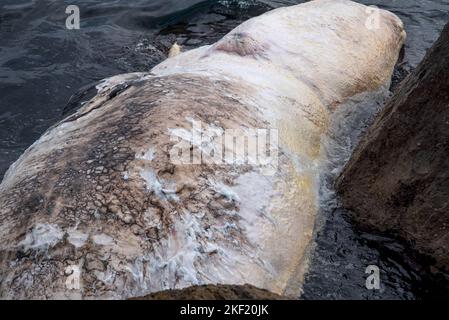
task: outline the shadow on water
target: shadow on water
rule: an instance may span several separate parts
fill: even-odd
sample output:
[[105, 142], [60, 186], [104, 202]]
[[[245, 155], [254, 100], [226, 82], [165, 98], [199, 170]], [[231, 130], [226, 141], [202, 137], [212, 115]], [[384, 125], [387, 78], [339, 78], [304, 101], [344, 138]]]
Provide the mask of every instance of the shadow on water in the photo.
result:
[[[81, 14], [81, 30], [66, 30], [65, 25], [67, 2], [60, 0], [2, 0], [0, 7], [0, 180], [10, 164], [50, 126], [60, 119], [63, 110], [72, 95], [68, 108], [76, 108], [89, 97], [89, 87], [100, 79], [120, 73], [146, 71], [164, 59], [171, 45], [176, 41], [187, 50], [214, 42], [242, 22], [273, 8], [303, 2], [292, 0], [137, 0], [74, 0], [69, 3], [79, 5]], [[447, 292], [435, 285], [435, 279], [426, 268], [426, 260], [407, 250], [405, 246], [389, 237], [359, 230], [352, 225], [344, 211], [333, 204], [325, 210], [321, 227], [317, 233], [316, 248], [304, 286], [304, 298], [392, 299], [406, 299], [441, 296]], [[392, 11], [403, 19], [408, 34], [403, 63], [395, 74], [396, 82], [415, 67], [438, 36], [445, 22], [449, 21], [449, 0], [361, 0], [364, 4], [375, 5]], [[370, 291], [365, 288], [366, 266], [372, 264], [380, 267], [382, 280], [381, 291]], [[380, 106], [364, 114], [365, 127], [369, 124], [370, 118]]]

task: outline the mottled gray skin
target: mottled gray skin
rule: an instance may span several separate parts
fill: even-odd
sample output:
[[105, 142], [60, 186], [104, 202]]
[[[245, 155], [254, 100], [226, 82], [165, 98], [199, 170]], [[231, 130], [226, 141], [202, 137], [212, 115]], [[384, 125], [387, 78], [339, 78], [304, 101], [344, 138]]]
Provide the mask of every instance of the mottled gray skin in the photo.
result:
[[[180, 210], [187, 208], [193, 213], [205, 209], [212, 220], [221, 215], [220, 210], [235, 208], [235, 203], [207, 188], [206, 181], [211, 174], [232, 182], [233, 174], [240, 174], [249, 169], [244, 167], [218, 167], [206, 165], [197, 166], [197, 172], [185, 173], [182, 168], [171, 164], [168, 152], [159, 157], [155, 170], [161, 178], [174, 179], [179, 176], [183, 182], [175, 191], [180, 201], [164, 201], [157, 195], [146, 189], [143, 179], [124, 179], [129, 163], [134, 160], [140, 145], [144, 146], [150, 140], [155, 140], [154, 145], [160, 144], [158, 150], [169, 150], [174, 143], [166, 139], [155, 139], [159, 133], [165, 135], [167, 127], [176, 127], [176, 119], [184, 119], [183, 114], [211, 123], [220, 118], [239, 127], [243, 118], [247, 126], [259, 127], [263, 125], [256, 112], [232, 98], [223, 98], [224, 93], [234, 94], [242, 89], [232, 88], [228, 83], [209, 82], [206, 78], [169, 76], [129, 84], [128, 89], [112, 99], [107, 98], [109, 91], [90, 102], [92, 111], [87, 113], [82, 110], [59, 124], [73, 125], [73, 130], [57, 146], [54, 136], [48, 144], [37, 144], [41, 150], [48, 148], [43, 154], [36, 152], [36, 146], [31, 147], [6, 176], [0, 196], [2, 225], [0, 237], [1, 277], [1, 293], [4, 298], [46, 298], [73, 297], [71, 292], [64, 290], [66, 277], [62, 276], [67, 266], [79, 264], [82, 268], [83, 298], [108, 296], [108, 290], [112, 292], [110, 297], [126, 296], [141, 292], [138, 281], [126, 269], [115, 274], [113, 284], [109, 285], [97, 279], [96, 272], [106, 272], [109, 268], [120, 269], [119, 265], [135, 262], [127, 260], [127, 255], [111, 257], [108, 253], [111, 249], [95, 242], [92, 238], [95, 234], [106, 234], [118, 236], [113, 240], [121, 243], [123, 248], [131, 247], [138, 242], [139, 250], [152, 251], [152, 243], [159, 241], [161, 236], [172, 232], [172, 222]], [[66, 232], [61, 240], [47, 248], [26, 248], [19, 244], [38, 222], [58, 225], [64, 232], [74, 228], [88, 235], [85, 245], [79, 248], [71, 244]], [[149, 226], [142, 214], [150, 207], [154, 208], [154, 214], [160, 222], [155, 226]], [[24, 170], [23, 177], [14, 178], [14, 185], [9, 188], [5, 187], [17, 169], [24, 167], [29, 168], [32, 174]], [[229, 229], [226, 234], [216, 233], [216, 237], [232, 237], [232, 233], [239, 230]], [[112, 258], [118, 260], [114, 267], [110, 266]], [[209, 218], [206, 214], [203, 223], [207, 227]], [[191, 104], [195, 104], [195, 113], [191, 111]], [[238, 247], [245, 247], [244, 238]], [[210, 251], [211, 261], [215, 253]]]

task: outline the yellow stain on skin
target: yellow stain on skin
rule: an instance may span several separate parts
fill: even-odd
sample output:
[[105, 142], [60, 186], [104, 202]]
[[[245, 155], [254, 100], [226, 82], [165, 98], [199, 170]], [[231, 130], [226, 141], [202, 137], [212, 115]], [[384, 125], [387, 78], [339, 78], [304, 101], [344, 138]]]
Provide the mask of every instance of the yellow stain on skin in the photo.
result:
[[[271, 248], [265, 248], [274, 254], [279, 256], [277, 261], [285, 263], [275, 267], [279, 272], [273, 282], [269, 283], [269, 287], [275, 292], [281, 294], [292, 280], [293, 275], [299, 288], [305, 274], [297, 275], [298, 270], [307, 270], [300, 267], [304, 260], [303, 258], [312, 239], [315, 216], [317, 209], [316, 182], [317, 176], [315, 172], [307, 172], [299, 174], [292, 163], [288, 163], [285, 174], [288, 174], [289, 178], [287, 180], [280, 177], [276, 184], [276, 194], [280, 196], [272, 197], [271, 206], [271, 213], [273, 218], [276, 222], [274, 233], [279, 235], [279, 239], [271, 242]], [[300, 235], [301, 241], [297, 241], [298, 235]]]

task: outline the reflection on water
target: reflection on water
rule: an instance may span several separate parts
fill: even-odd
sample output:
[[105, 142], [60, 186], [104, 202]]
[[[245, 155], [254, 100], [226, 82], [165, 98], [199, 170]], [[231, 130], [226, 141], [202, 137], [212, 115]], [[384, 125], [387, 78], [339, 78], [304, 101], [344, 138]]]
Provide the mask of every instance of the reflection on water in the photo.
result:
[[[175, 40], [188, 49], [212, 43], [243, 21], [273, 8], [304, 2], [291, 0], [136, 0], [75, 0], [71, 1], [53, 0], [2, 0], [0, 4], [0, 180], [9, 165], [54, 122], [61, 117], [62, 110], [72, 94], [85, 85], [114, 74], [147, 70], [165, 58], [168, 49]], [[412, 298], [412, 284], [417, 278], [412, 271], [404, 269], [394, 261], [389, 262], [392, 250], [373, 248], [371, 243], [355, 232], [342, 214], [333, 214], [318, 238], [318, 255], [312, 266], [312, 272], [305, 286], [306, 297], [397, 298]], [[362, 2], [391, 10], [404, 20], [408, 34], [405, 55], [405, 69], [411, 69], [417, 64], [437, 37], [445, 22], [449, 21], [449, 0], [363, 0]], [[389, 271], [388, 285], [390, 289], [374, 294], [366, 294], [363, 265], [376, 262]], [[65, 9], [68, 4], [79, 5], [81, 13], [81, 30], [65, 30]]]

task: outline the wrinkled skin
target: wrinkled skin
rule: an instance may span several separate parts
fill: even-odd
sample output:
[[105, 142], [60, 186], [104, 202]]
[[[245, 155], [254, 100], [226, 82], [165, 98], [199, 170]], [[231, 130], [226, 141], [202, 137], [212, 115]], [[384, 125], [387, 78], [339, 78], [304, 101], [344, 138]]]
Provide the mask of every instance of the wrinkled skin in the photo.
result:
[[[3, 298], [125, 298], [162, 290], [207, 283], [251, 284], [281, 294], [289, 287], [299, 287], [307, 265], [307, 251], [311, 242], [317, 207], [321, 136], [325, 134], [333, 110], [355, 95], [388, 87], [393, 69], [405, 36], [401, 21], [389, 12], [379, 11], [379, 27], [374, 29], [365, 27], [371, 13], [365, 6], [346, 1], [323, 0], [275, 10], [245, 22], [215, 44], [180, 54], [167, 60], [148, 73], [116, 76], [103, 82], [97, 95], [77, 112], [48, 130], [9, 170], [0, 187], [0, 293]], [[241, 162], [187, 164], [173, 161], [173, 150], [198, 121], [204, 124], [199, 133], [209, 134], [206, 128], [211, 126], [214, 138], [227, 129], [273, 129], [277, 131], [276, 147], [270, 155], [274, 161], [265, 166]], [[79, 288], [71, 285], [74, 275], [79, 277]], [[203, 146], [194, 141], [196, 149]]]

